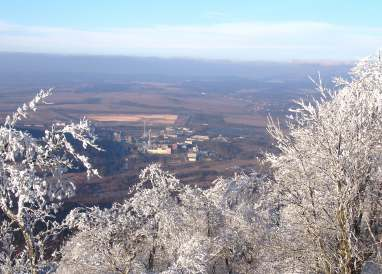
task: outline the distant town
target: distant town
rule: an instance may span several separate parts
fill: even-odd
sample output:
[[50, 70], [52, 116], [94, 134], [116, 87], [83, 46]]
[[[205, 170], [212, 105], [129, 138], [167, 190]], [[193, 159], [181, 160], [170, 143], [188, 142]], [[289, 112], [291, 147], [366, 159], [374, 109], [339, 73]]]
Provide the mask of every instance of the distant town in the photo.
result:
[[175, 161], [184, 162], [211, 161], [219, 158], [215, 152], [207, 149], [201, 144], [208, 142], [229, 142], [229, 138], [220, 134], [214, 137], [196, 134], [192, 129], [185, 127], [168, 126], [163, 128], [152, 128], [147, 126], [145, 121], [142, 126], [142, 130], [140, 136], [134, 132], [130, 133], [128, 128], [113, 128], [111, 127], [98, 129], [98, 136], [100, 140], [112, 140], [117, 143], [127, 146], [129, 149], [129, 154], [124, 157], [124, 162], [123, 169], [128, 171], [130, 163], [140, 155], [167, 157], [171, 160]]

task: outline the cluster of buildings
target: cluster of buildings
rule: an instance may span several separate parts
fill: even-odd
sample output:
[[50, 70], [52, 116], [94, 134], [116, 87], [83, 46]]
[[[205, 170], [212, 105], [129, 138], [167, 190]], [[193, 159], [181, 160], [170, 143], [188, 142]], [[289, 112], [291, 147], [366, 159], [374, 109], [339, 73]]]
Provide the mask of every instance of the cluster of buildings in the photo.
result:
[[[212, 153], [206, 150], [203, 150], [199, 147], [201, 143], [210, 141], [217, 138], [211, 139], [206, 135], [195, 134], [193, 130], [185, 127], [167, 127], [163, 129], [155, 129], [147, 128], [144, 122], [143, 129], [143, 135], [141, 130], [140, 133], [133, 128], [132, 131], [126, 129], [116, 128], [112, 131], [101, 130], [100, 134], [101, 138], [111, 140], [118, 143], [124, 143], [132, 148], [132, 151], [136, 150], [137, 152], [148, 155], [169, 156], [173, 155], [179, 156], [189, 162], [195, 162], [203, 159], [207, 160], [211, 158]], [[126, 156], [126, 170], [128, 165], [128, 159]]]
[[209, 141], [209, 137], [202, 135], [193, 135], [193, 131], [191, 129], [182, 127], [183, 128], [167, 127], [165, 129], [158, 131], [160, 132], [154, 135], [150, 128], [147, 132], [144, 125], [144, 131], [143, 135], [141, 139], [141, 151], [148, 154], [159, 155], [167, 155], [183, 153], [188, 161], [194, 162], [200, 159], [201, 154], [196, 142], [202, 142]]

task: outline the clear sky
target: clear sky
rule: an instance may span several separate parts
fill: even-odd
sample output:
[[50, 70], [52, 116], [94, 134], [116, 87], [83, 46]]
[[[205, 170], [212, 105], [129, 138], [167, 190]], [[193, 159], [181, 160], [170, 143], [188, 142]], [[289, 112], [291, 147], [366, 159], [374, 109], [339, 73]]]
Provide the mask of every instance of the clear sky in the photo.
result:
[[61, 0], [0, 0], [0, 51], [36, 52], [74, 54], [107, 54], [169, 57], [181, 57], [241, 60], [273, 60], [312, 59], [331, 59], [348, 60], [358, 58], [373, 53], [382, 46], [382, 1], [378, 0], [330, 0], [280, 0], [276, 1], [266, 0], [195, 0], [191, 1], [181, 0]]

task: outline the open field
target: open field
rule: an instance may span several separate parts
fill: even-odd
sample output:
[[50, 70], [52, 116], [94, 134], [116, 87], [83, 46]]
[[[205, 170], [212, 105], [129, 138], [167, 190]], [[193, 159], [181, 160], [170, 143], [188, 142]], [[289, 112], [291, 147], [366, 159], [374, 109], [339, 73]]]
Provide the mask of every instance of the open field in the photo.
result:
[[151, 124], [155, 124], [170, 125], [174, 124], [178, 117], [177, 115], [169, 114], [114, 114], [91, 114], [86, 116], [91, 120], [99, 122], [119, 122], [140, 123], [147, 120]]
[[267, 118], [259, 115], [231, 115], [229, 116], [225, 116], [224, 118], [224, 122], [228, 124], [243, 125], [250, 126], [265, 127], [267, 122]]
[[[57, 89], [49, 100], [52, 104], [40, 107], [38, 115], [32, 115], [25, 124], [49, 125], [51, 121], [74, 121], [86, 117], [98, 123], [114, 125], [131, 125], [146, 122], [150, 125], [172, 125], [192, 127], [207, 123], [210, 128], [228, 128], [233, 125], [253, 126], [260, 127], [265, 125], [267, 108], [274, 105], [277, 110], [281, 110], [276, 99], [270, 106], [269, 100], [251, 98], [252, 94], [245, 96], [249, 98], [245, 98], [240, 94], [225, 94], [215, 93], [203, 94], [196, 89], [186, 88], [176, 84], [135, 83], [133, 87], [128, 87], [124, 90], [118, 91], [100, 91], [83, 91], [82, 87], [75, 86], [71, 88]], [[10, 113], [16, 109], [18, 105], [28, 101], [33, 97], [33, 93], [16, 93], [0, 103], [0, 118], [4, 119], [5, 115]]]

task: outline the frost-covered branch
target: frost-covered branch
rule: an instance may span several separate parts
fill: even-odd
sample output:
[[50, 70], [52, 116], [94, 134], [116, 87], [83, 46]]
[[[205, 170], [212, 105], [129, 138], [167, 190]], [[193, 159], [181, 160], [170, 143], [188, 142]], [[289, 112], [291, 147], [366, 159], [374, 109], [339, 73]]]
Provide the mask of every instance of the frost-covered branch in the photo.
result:
[[[7, 117], [4, 125], [0, 127], [0, 210], [5, 215], [2, 221], [4, 225], [9, 222], [7, 233], [12, 234], [11, 229], [17, 231], [23, 242], [18, 244], [17, 248], [23, 250], [6, 257], [8, 263], [0, 264], [0, 268], [10, 263], [15, 266], [23, 262], [30, 272], [36, 273], [47, 263], [46, 259], [51, 255], [46, 253], [46, 243], [57, 237], [67, 228], [67, 224], [57, 223], [55, 215], [58, 211], [64, 199], [73, 195], [75, 191], [75, 185], [63, 175], [67, 170], [79, 164], [84, 166], [88, 171], [89, 175], [98, 173], [92, 167], [87, 157], [77, 152], [67, 138], [67, 135], [71, 135], [73, 139], [81, 142], [84, 148], [89, 147], [99, 149], [95, 143], [95, 137], [87, 120], [83, 120], [78, 124], [73, 123], [62, 127], [54, 126], [49, 130], [45, 130], [45, 136], [41, 139], [36, 139], [29, 134], [15, 128], [16, 122], [27, 117], [31, 111], [36, 111], [38, 104], [45, 103], [45, 99], [52, 94], [52, 88], [46, 91], [41, 90], [31, 102], [22, 106], [12, 115]], [[16, 240], [11, 243], [16, 246]]]

